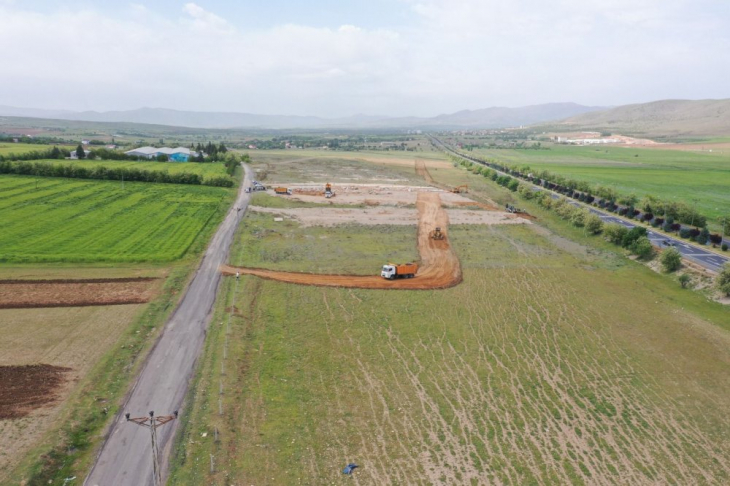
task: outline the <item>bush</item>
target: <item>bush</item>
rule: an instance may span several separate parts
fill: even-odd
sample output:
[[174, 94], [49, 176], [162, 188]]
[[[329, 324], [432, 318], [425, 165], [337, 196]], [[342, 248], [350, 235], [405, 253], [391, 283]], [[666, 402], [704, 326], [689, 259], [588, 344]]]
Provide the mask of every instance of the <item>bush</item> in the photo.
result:
[[641, 236], [631, 244], [630, 249], [631, 252], [636, 255], [643, 260], [648, 260], [652, 258], [654, 252], [654, 248], [649, 240], [646, 236]]
[[691, 281], [691, 277], [687, 274], [682, 274], [679, 278], [679, 282], [682, 288], [686, 288]]
[[718, 276], [716, 282], [717, 288], [722, 292], [728, 296], [730, 296], [730, 263], [726, 263], [722, 270]]
[[586, 230], [591, 234], [598, 234], [602, 232], [604, 227], [604, 224], [600, 217], [592, 213], [587, 215], [584, 222]]
[[708, 241], [710, 235], [708, 230], [706, 229], [708, 228], [703, 228], [699, 233], [698, 237], [697, 238], [697, 242], [702, 245], [706, 245]]
[[603, 226], [603, 234], [606, 239], [611, 242], [617, 245], [622, 244], [623, 240], [628, 233], [628, 229], [622, 225], [615, 223], [608, 223]]
[[681, 228], [679, 232], [679, 236], [686, 239], [691, 237], [691, 230], [688, 228]]
[[722, 242], [722, 236], [719, 234], [711, 234], [709, 237], [710, 242], [716, 245], [721, 244]]
[[727, 251], [728, 249], [728, 245], [725, 243], [723, 243], [721, 247], [722, 251]]
[[576, 208], [570, 216], [570, 220], [573, 225], [577, 227], [584, 227], [585, 221], [587, 214], [587, 210]]
[[665, 272], [673, 272], [679, 269], [681, 265], [681, 255], [677, 249], [673, 248], [670, 248], [664, 251], [663, 251], [660, 258], [660, 262]]
[[637, 226], [628, 231], [624, 237], [622, 241], [622, 247], [630, 249], [635, 242], [639, 239], [646, 236], [647, 232], [646, 228]]

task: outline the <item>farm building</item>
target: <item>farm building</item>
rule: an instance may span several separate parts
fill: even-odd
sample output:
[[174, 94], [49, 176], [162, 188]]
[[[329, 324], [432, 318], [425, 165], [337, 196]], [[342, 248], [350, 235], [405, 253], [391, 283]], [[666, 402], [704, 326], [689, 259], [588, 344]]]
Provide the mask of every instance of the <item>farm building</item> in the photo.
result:
[[159, 148], [146, 146], [148, 147], [141, 147], [125, 152], [128, 155], [145, 158], [153, 159], [160, 155], [167, 155], [170, 161], [187, 162], [191, 156], [197, 156], [197, 153], [183, 147], [171, 148], [165, 147]]

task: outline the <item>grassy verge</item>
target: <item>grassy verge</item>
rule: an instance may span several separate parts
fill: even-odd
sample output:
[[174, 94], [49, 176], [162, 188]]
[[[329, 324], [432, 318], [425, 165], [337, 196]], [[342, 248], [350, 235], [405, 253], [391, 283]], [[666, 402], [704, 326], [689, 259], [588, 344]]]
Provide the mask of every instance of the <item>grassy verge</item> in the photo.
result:
[[387, 225], [369, 226], [353, 224], [330, 227], [301, 227], [294, 221], [273, 222], [273, 214], [249, 213], [243, 223], [237, 241], [240, 249], [230, 261], [235, 265], [258, 268], [330, 274], [345, 274], [360, 275], [377, 274], [382, 265], [390, 261], [399, 262], [418, 260], [418, 253], [416, 244], [417, 230], [415, 226], [405, 226]]

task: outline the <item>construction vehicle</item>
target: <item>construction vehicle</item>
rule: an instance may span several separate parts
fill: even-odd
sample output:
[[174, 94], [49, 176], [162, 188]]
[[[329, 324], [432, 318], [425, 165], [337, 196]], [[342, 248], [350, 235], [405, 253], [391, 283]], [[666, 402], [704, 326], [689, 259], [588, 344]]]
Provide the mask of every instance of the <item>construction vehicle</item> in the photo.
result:
[[459, 185], [461, 186], [454, 187], [451, 192], [456, 194], [467, 193], [468, 193], [468, 185]]
[[445, 239], [445, 234], [442, 232], [440, 227], [436, 227], [433, 231], [430, 232], [430, 238], [434, 239], [435, 240], [441, 240]]
[[333, 192], [331, 183], [326, 183], [325, 190], [324, 194], [325, 198], [330, 198], [334, 196], [334, 192]]
[[418, 270], [418, 264], [412, 263], [398, 264], [388, 263], [382, 267], [381, 277], [391, 280], [398, 278], [413, 278]]
[[284, 187], [275, 187], [274, 190], [276, 194], [281, 195], [290, 195], [292, 194], [292, 190], [288, 188]]

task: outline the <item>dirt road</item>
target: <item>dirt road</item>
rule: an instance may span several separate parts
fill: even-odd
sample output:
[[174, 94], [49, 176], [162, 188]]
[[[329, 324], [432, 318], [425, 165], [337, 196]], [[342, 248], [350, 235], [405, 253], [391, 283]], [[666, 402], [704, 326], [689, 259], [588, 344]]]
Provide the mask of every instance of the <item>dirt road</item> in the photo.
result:
[[364, 276], [326, 275], [276, 271], [227, 266], [222, 267], [222, 273], [229, 275], [239, 272], [243, 274], [255, 275], [263, 278], [291, 283], [320, 286], [374, 289], [405, 289], [418, 290], [446, 288], [459, 284], [463, 279], [459, 261], [449, 244], [448, 238], [438, 241], [431, 239], [428, 234], [437, 226], [446, 232], [448, 225], [448, 215], [441, 205], [438, 193], [420, 192], [417, 199], [417, 208], [419, 217], [418, 230], [418, 245], [420, 256], [420, 267], [415, 278], [390, 281], [384, 279], [378, 275]]
[[[234, 233], [244, 214], [251, 195], [242, 190], [251, 184], [252, 172], [245, 166], [245, 176], [236, 201], [211, 241], [200, 265], [177, 308], [167, 323], [162, 334], [149, 356], [125, 404], [116, 419], [89, 475], [84, 483], [89, 486], [132, 485], [139, 486], [152, 484], [152, 471], [150, 435], [148, 430], [126, 422], [123, 412], [129, 412], [134, 417], [147, 415], [149, 411], [154, 411], [156, 415], [167, 415], [179, 409], [181, 414], [187, 413], [181, 407], [194, 371], [195, 364], [203, 345], [212, 307], [215, 300], [220, 280], [219, 268], [227, 259]], [[163, 471], [167, 471], [167, 459], [171, 446], [171, 440], [179, 422], [174, 421], [156, 431], [162, 456]]]

